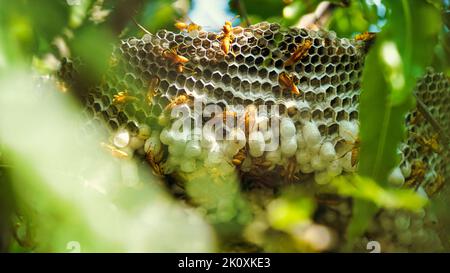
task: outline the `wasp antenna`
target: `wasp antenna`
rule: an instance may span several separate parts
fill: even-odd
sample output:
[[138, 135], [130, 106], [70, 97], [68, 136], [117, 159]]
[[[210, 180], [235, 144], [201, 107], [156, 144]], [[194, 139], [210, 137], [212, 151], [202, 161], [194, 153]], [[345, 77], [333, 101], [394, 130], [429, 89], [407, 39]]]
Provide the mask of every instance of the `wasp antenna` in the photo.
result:
[[141, 25], [137, 22], [135, 18], [132, 18], [133, 22], [137, 25], [137, 27], [147, 34], [151, 35], [151, 33]]
[[197, 72], [193, 69], [185, 66], [184, 69], [189, 70], [187, 71], [191, 71], [192, 74], [196, 74]]

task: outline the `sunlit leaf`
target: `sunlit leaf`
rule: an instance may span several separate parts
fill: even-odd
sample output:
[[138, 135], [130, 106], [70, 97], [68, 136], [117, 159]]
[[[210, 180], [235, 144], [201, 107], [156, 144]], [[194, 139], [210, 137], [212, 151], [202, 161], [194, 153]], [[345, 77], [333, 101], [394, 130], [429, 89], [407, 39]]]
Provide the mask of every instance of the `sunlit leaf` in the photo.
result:
[[[384, 1], [389, 11], [389, 22], [377, 36], [377, 42], [367, 56], [363, 76], [363, 89], [360, 100], [361, 146], [359, 169], [360, 174], [374, 180], [382, 186], [387, 186], [387, 177], [390, 172], [399, 162], [397, 151], [399, 143], [403, 140], [405, 116], [413, 103], [412, 91], [417, 78], [424, 70], [431, 58], [440, 26], [440, 15], [438, 9], [424, 1], [415, 0], [411, 1]], [[354, 233], [348, 235], [352, 238], [363, 232], [376, 210], [363, 199], [354, 204], [354, 212], [359, 211], [352, 219], [348, 230]]]
[[372, 202], [379, 207], [391, 209], [409, 209], [407, 210], [417, 211], [422, 208], [427, 203], [426, 199], [410, 189], [388, 189], [381, 186], [372, 179], [356, 175], [352, 176], [343, 176], [336, 178], [333, 184], [337, 189], [338, 193], [345, 196], [351, 196], [360, 199]]
[[292, 228], [301, 224], [309, 223], [311, 220], [311, 216], [315, 208], [315, 205], [311, 199], [307, 198], [279, 198], [271, 202], [268, 207], [268, 215], [269, 221], [273, 227], [282, 230], [288, 231], [292, 230]]

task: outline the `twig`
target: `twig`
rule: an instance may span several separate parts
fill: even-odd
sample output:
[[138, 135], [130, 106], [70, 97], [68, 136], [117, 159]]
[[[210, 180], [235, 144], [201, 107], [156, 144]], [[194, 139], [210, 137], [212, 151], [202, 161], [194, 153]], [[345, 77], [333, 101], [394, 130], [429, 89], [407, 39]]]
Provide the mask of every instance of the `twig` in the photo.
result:
[[139, 28], [144, 32], [147, 34], [151, 35], [151, 33], [140, 24], [134, 19], [136, 18], [132, 18], [133, 21], [138, 27]]
[[445, 133], [441, 126], [431, 114], [424, 103], [422, 101], [420, 98], [416, 97], [416, 101], [418, 110], [423, 114], [425, 118], [429, 121], [436, 131], [438, 131], [440, 138], [445, 142], [443, 143], [448, 144], [448, 137]]
[[235, 5], [236, 5], [241, 18], [243, 19], [246, 25], [246, 26], [250, 26], [251, 24], [250, 20], [249, 20], [247, 11], [245, 5], [245, 3], [240, 0], [235, 0]]
[[350, 0], [344, 0], [339, 3], [326, 1], [324, 1], [319, 3], [314, 11], [301, 17], [298, 24], [300, 27], [307, 28], [311, 26], [316, 26], [320, 28], [324, 26], [331, 16], [331, 14], [335, 9], [340, 8], [347, 8], [350, 4]]
[[123, 1], [118, 1], [117, 6], [113, 10], [111, 14], [108, 19], [107, 23], [114, 33], [120, 34], [129, 22], [129, 21], [133, 16], [135, 10], [142, 10], [142, 6], [144, 5], [144, 0], [131, 0], [125, 1], [121, 0]]

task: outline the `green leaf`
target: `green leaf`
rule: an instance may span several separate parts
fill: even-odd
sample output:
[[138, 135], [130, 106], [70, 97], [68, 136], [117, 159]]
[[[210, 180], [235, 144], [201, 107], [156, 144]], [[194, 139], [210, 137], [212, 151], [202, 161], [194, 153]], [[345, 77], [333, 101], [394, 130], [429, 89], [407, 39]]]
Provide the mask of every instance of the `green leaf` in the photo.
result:
[[69, 44], [73, 52], [73, 55], [79, 57], [85, 65], [80, 68], [80, 72], [84, 79], [94, 83], [105, 73], [108, 67], [108, 61], [113, 49], [113, 45], [117, 43], [117, 40], [111, 32], [111, 30], [103, 26], [93, 26], [89, 25], [80, 28], [77, 32], [77, 38], [73, 40]]
[[338, 193], [345, 196], [351, 196], [361, 200], [365, 200], [375, 204], [379, 207], [391, 209], [405, 209], [413, 211], [417, 211], [422, 208], [427, 203], [427, 199], [421, 196], [412, 189], [385, 188], [381, 186], [372, 179], [356, 175], [351, 176], [342, 176], [337, 178], [333, 181], [333, 185], [337, 188]]
[[417, 77], [422, 74], [425, 68], [430, 63], [440, 26], [440, 13], [434, 6], [420, 0], [410, 1], [387, 1], [386, 5], [391, 11], [388, 24], [378, 35], [376, 44], [367, 57], [363, 77], [363, 91], [361, 95], [360, 108], [361, 138], [362, 144], [360, 158], [359, 173], [371, 178], [385, 186], [389, 172], [398, 164], [398, 158], [396, 150], [403, 137], [404, 129], [404, 118], [407, 111], [411, 108], [413, 99], [412, 92]]
[[69, 26], [72, 28], [76, 28], [80, 26], [83, 22], [88, 14], [88, 10], [91, 6], [92, 0], [85, 0], [80, 2], [80, 4], [76, 5], [72, 5], [70, 9]]
[[[375, 181], [382, 187], [387, 187], [387, 177], [391, 171], [399, 162], [397, 149], [404, 136], [405, 115], [413, 104], [413, 98], [412, 91], [418, 76], [422, 74], [431, 59], [441, 23], [439, 10], [425, 1], [418, 0], [384, 1], [389, 12], [388, 23], [377, 36], [377, 41], [367, 56], [364, 70], [360, 103], [360, 130], [361, 148], [359, 162], [359, 174]], [[375, 195], [371, 195], [357, 191], [359, 196], [353, 207], [353, 217], [348, 229], [348, 236], [354, 238], [363, 233], [369, 221], [376, 211], [371, 202], [380, 205], [395, 207], [407, 207], [409, 201], [411, 207], [420, 206], [420, 202], [406, 194], [399, 193], [392, 199], [392, 192], [384, 192], [372, 185], [375, 190]]]
[[286, 231], [290, 232], [295, 227], [302, 223], [308, 223], [311, 221], [312, 215], [315, 209], [315, 205], [311, 198], [292, 198], [282, 197], [272, 201], [268, 207], [268, 218], [271, 226], [277, 229]]
[[365, 16], [366, 15], [360, 5], [355, 1], [350, 1], [350, 6], [346, 7], [338, 8], [333, 11], [331, 19], [329, 25], [329, 29], [335, 31], [339, 37], [351, 37], [354, 33], [366, 31], [369, 27], [369, 24]]

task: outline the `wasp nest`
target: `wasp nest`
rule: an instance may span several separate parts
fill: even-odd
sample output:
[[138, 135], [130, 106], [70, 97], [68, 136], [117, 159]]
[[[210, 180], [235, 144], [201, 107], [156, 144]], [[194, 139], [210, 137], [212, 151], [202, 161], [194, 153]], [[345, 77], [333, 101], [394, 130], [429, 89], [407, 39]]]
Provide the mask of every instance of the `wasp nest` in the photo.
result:
[[[88, 93], [84, 98], [89, 112], [95, 115], [93, 122], [104, 119], [116, 136], [120, 149], [132, 143], [132, 147], [147, 156], [158, 173], [165, 174], [179, 171], [189, 173], [202, 166], [220, 164], [238, 169], [246, 176], [266, 180], [281, 173], [285, 180], [295, 180], [306, 174], [313, 174], [317, 183], [327, 183], [332, 177], [355, 170], [356, 160], [352, 155], [352, 149], [357, 146], [360, 81], [364, 58], [364, 48], [360, 41], [336, 38], [335, 33], [292, 28], [283, 29], [277, 24], [262, 23], [246, 28], [233, 28], [234, 38], [228, 55], [224, 53], [219, 35], [211, 32], [178, 33], [162, 30], [153, 35], [147, 34], [141, 39], [132, 38], [124, 41], [111, 58], [111, 70], [102, 85]], [[173, 127], [180, 118], [172, 115], [174, 109], [183, 113], [183, 119], [193, 121], [181, 132]], [[208, 122], [219, 120], [227, 121], [209, 130]], [[218, 106], [223, 112], [208, 113], [209, 106]], [[264, 112], [260, 106], [267, 106]], [[194, 107], [197, 102], [201, 108]]]
[[408, 114], [406, 119], [407, 125], [407, 140], [402, 146], [402, 151], [403, 159], [401, 165], [401, 170], [404, 177], [406, 177], [406, 186], [413, 187], [426, 192], [427, 196], [431, 196], [438, 192], [443, 186], [445, 181], [449, 179], [450, 170], [449, 159], [449, 144], [444, 136], [448, 136], [450, 132], [450, 88], [448, 78], [442, 73], [436, 73], [430, 69], [423, 78], [418, 81], [415, 91], [416, 97], [422, 101], [431, 116], [440, 127], [442, 131], [440, 132], [433, 126], [429, 118], [418, 108], [415, 109]]
[[[223, 37], [216, 33], [201, 31], [175, 33], [161, 29], [155, 34], [147, 34], [141, 39], [132, 38], [122, 41], [110, 60], [111, 67], [102, 85], [85, 94], [86, 113], [92, 114], [94, 118], [86, 129], [93, 130], [101, 120], [105, 120], [114, 136], [112, 141], [115, 147], [129, 154], [136, 151], [145, 156], [157, 174], [164, 175], [176, 172], [191, 173], [199, 168], [220, 165], [224, 168], [236, 168], [247, 178], [274, 184], [284, 181], [294, 181], [310, 174], [318, 184], [327, 184], [333, 177], [345, 172], [352, 172], [356, 169], [359, 140], [358, 107], [360, 90], [360, 82], [366, 49], [363, 41], [340, 39], [332, 32], [291, 28], [283, 29], [278, 24], [261, 23], [246, 28], [234, 27], [229, 53], [224, 54]], [[446, 174], [448, 149], [434, 145], [433, 128], [424, 121], [419, 122], [420, 117], [417, 110], [407, 116], [409, 134], [406, 143], [402, 146], [403, 158], [401, 166], [394, 171], [392, 180], [410, 185], [424, 184], [428, 195], [441, 185], [441, 176]], [[432, 115], [448, 131], [449, 94], [448, 79], [445, 75], [430, 72], [419, 82], [416, 93], [430, 109]], [[448, 102], [442, 104], [442, 97]], [[423, 168], [426, 173], [421, 178]], [[417, 182], [424, 179], [426, 183]]]

